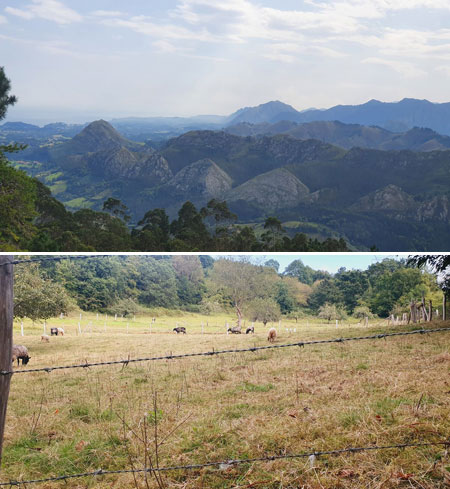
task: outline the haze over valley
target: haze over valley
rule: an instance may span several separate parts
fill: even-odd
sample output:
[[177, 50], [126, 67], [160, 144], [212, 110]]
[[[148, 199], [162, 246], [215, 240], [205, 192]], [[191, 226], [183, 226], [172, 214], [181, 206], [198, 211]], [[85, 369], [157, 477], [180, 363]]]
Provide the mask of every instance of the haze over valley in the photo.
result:
[[[347, 250], [449, 250], [449, 225], [450, 104], [448, 94], [450, 72], [448, 68], [450, 5], [445, 2], [372, 0], [235, 0], [170, 0], [165, 2], [137, 0], [125, 6], [120, 0], [19, 0], [5, 3], [0, 10], [0, 54], [3, 64], [0, 91], [0, 145], [23, 144], [27, 149], [5, 154], [13, 167], [40, 181], [29, 180], [5, 166], [15, 198], [4, 192], [5, 209], [18, 209], [16, 219], [4, 216], [9, 246], [59, 250], [66, 242], [75, 243], [58, 237], [58, 233], [81, 233], [97, 220], [122, 227], [106, 234], [126, 235], [119, 249], [164, 247], [192, 250], [205, 229], [197, 227], [197, 239], [180, 231], [180, 211], [191, 227], [200, 220], [220, 242], [220, 250], [302, 249], [306, 251]], [[152, 233], [152, 239], [131, 244], [132, 235]], [[97, 249], [111, 239], [85, 245]], [[72, 227], [58, 227], [74, 219]], [[206, 252], [211, 240], [201, 242]]]
[[[403, 100], [395, 105], [372, 101], [361, 106], [332, 108], [328, 110], [299, 112], [288, 105], [277, 101], [238, 110], [226, 118], [157, 118], [101, 120], [82, 125], [56, 123], [41, 127], [19, 122], [0, 125], [0, 136], [3, 141], [16, 140], [28, 143], [28, 148], [11, 156], [17, 166], [38, 177], [70, 209], [89, 208], [101, 210], [103, 202], [110, 197], [119, 199], [129, 207], [134, 223], [150, 209], [163, 208], [173, 218], [185, 201], [190, 201], [199, 208], [212, 199], [225, 200], [241, 222], [255, 225], [273, 214], [280, 219], [288, 233], [302, 232], [315, 237], [342, 237], [361, 250], [374, 245], [381, 249], [441, 249], [448, 242], [450, 137], [446, 135], [446, 113], [450, 111], [450, 104], [432, 104], [427, 101]], [[417, 230], [430, 227], [439, 231], [426, 238]], [[441, 132], [425, 127], [414, 127], [415, 123], [432, 125]], [[396, 133], [385, 128], [394, 126], [403, 130]], [[392, 231], [401, 229], [402, 237]], [[328, 120], [338, 116], [343, 120]]]

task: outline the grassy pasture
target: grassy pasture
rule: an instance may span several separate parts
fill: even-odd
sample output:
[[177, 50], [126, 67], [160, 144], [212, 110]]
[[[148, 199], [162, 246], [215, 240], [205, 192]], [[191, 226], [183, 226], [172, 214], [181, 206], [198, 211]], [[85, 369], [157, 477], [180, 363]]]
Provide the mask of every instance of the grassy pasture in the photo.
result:
[[[445, 439], [450, 433], [450, 333], [438, 333], [334, 344], [134, 364], [16, 375], [12, 378], [1, 481], [37, 478], [102, 469], [111, 470], [143, 466], [148, 455], [156, 465], [156, 444], [159, 466], [164, 466], [369, 445], [384, 445]], [[19, 323], [15, 323], [14, 342], [27, 345], [31, 356], [29, 368], [149, 356], [267, 345], [266, 328], [257, 322], [255, 335], [225, 335], [225, 323], [235, 324], [233, 315], [207, 316], [182, 313], [171, 316], [157, 316], [150, 333], [151, 316], [125, 320], [83, 313], [81, 323], [82, 335], [78, 334], [79, 316], [49, 320], [47, 326], [64, 326], [65, 337], [52, 337], [49, 344], [40, 342], [43, 325], [24, 322], [25, 337], [21, 338]], [[222, 468], [215, 467], [162, 474], [164, 487], [187, 488], [382, 488], [413, 487], [430, 489], [448, 487], [450, 463], [443, 447], [429, 447], [320, 457], [312, 464], [306, 459], [277, 460]], [[282, 322], [277, 343], [415, 329], [419, 326], [388, 326], [384, 321], [364, 327], [352, 322], [339, 327], [304, 319]], [[88, 488], [159, 487], [155, 479], [126, 474], [96, 477], [41, 484], [42, 488]], [[187, 327], [188, 335], [171, 333], [176, 324]], [[450, 327], [450, 323], [434, 322], [430, 327]]]

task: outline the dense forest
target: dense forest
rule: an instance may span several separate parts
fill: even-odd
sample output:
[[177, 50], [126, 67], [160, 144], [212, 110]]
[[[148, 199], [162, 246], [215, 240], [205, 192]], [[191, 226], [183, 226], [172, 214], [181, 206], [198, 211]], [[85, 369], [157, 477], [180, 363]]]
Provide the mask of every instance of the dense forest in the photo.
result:
[[84, 209], [73, 212], [67, 210], [64, 205], [52, 196], [50, 190], [38, 180], [28, 176], [23, 171], [12, 168], [4, 155], [0, 153], [0, 251], [163, 251], [350, 251], [344, 239], [328, 238], [322, 241], [310, 238], [302, 233], [297, 233], [292, 237], [288, 236], [277, 217], [268, 217], [263, 224], [261, 232], [257, 232], [252, 226], [236, 224], [237, 216], [229, 211], [226, 202], [212, 200], [199, 210], [189, 201], [183, 204], [176, 219], [170, 220], [165, 210], [159, 208], [148, 211], [136, 225], [130, 225], [126, 206], [117, 199], [110, 198], [103, 203], [103, 211]]
[[300, 259], [293, 260], [283, 272], [279, 273], [279, 263], [273, 259], [258, 262], [248, 256], [216, 259], [206, 255], [146, 256], [132, 256], [86, 257], [17, 265], [15, 269], [15, 316], [43, 319], [78, 308], [85, 311], [104, 312], [127, 316], [147, 312], [168, 314], [172, 309], [209, 314], [227, 311], [236, 315], [239, 323], [243, 318], [264, 322], [277, 320], [282, 315], [298, 318], [314, 315], [329, 320], [356, 317], [386, 317], [391, 314], [400, 315], [409, 311], [411, 301], [430, 301], [438, 307], [442, 301], [442, 292], [437, 283], [437, 275], [404, 260], [385, 259], [369, 266], [367, 270], [349, 270], [342, 268], [333, 274], [306, 266]]

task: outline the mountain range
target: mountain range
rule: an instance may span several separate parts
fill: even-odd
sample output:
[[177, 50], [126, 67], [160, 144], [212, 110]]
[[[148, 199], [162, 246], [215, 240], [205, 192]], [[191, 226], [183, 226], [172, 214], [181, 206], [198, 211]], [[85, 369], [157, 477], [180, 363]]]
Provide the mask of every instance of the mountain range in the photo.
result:
[[[450, 103], [433, 103], [427, 100], [405, 98], [398, 102], [382, 102], [374, 99], [359, 105], [339, 105], [326, 109], [311, 109], [299, 111], [290, 105], [279, 101], [271, 101], [255, 107], [242, 108], [229, 115], [203, 115], [191, 117], [139, 117], [117, 118], [108, 122], [128, 138], [142, 140], [149, 139], [164, 140], [191, 130], [220, 129], [242, 123], [257, 124], [266, 123], [273, 124], [283, 121], [302, 123], [321, 121], [339, 121], [346, 124], [356, 124], [366, 126], [375, 126], [396, 133], [403, 133], [415, 127], [430, 129], [440, 134], [450, 136]], [[47, 137], [53, 135], [72, 137], [88, 124], [67, 124], [60, 122], [41, 127], [21, 122], [7, 122], [0, 126], [0, 134], [20, 135], [38, 137]]]
[[337, 121], [320, 121], [305, 123], [298, 123], [290, 121], [282, 121], [271, 124], [266, 122], [255, 124], [245, 122], [229, 126], [224, 129], [228, 133], [241, 136], [259, 136], [279, 134], [285, 134], [297, 139], [317, 139], [347, 149], [358, 147], [386, 150], [396, 150], [409, 149], [415, 151], [426, 151], [450, 149], [450, 137], [441, 135], [431, 129], [415, 127], [403, 133], [395, 133], [376, 126], [365, 126], [357, 124], [347, 124]]
[[[47, 184], [55, 196], [70, 208], [90, 207], [98, 209], [108, 197], [119, 198], [128, 206], [136, 220], [151, 208], [162, 207], [173, 217], [182, 203], [189, 200], [200, 207], [212, 198], [225, 199], [243, 222], [259, 222], [270, 215], [278, 216], [290, 232], [305, 232], [316, 237], [343, 236], [357, 249], [366, 249], [373, 245], [388, 251], [447, 249], [450, 242], [449, 222], [450, 151], [445, 149], [446, 137], [440, 139], [440, 150], [426, 151], [394, 150], [384, 151], [365, 148], [345, 149], [319, 140], [294, 137], [289, 131], [298, 131], [306, 137], [324, 127], [276, 122], [268, 125], [281, 125], [288, 132], [250, 136], [240, 136], [224, 131], [203, 130], [191, 131], [169, 140], [158, 151], [145, 143], [128, 140], [107, 122], [100, 120], [90, 124], [72, 138], [39, 148], [29, 161], [21, 155], [18, 164]], [[357, 127], [351, 129], [361, 139], [367, 131], [378, 144], [395, 144], [388, 131], [376, 129], [374, 133]], [[334, 138], [345, 141], [346, 125], [327, 123], [325, 127]], [[425, 139], [432, 136], [437, 141], [437, 136], [427, 131]], [[409, 137], [416, 144], [421, 138]]]

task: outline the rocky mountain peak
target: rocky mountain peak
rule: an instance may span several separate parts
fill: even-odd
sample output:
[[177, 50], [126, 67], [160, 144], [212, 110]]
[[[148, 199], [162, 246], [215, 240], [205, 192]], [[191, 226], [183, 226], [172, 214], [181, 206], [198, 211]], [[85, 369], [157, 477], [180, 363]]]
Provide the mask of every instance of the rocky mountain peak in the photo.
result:
[[175, 187], [177, 191], [186, 194], [187, 198], [192, 193], [190, 200], [195, 200], [199, 198], [219, 198], [224, 195], [227, 191], [231, 189], [232, 182], [230, 177], [211, 159], [205, 158], [190, 164], [179, 171], [169, 183], [173, 187]]
[[265, 208], [269, 210], [275, 210], [283, 208], [293, 207], [307, 198], [309, 194], [309, 189], [298, 178], [285, 168], [280, 168], [261, 174], [255, 177], [230, 191], [226, 196], [227, 201], [232, 202], [242, 200]]
[[84, 149], [83, 152], [94, 152], [109, 149], [114, 146], [130, 146], [129, 141], [119, 134], [119, 132], [110, 124], [106, 121], [102, 120], [98, 120], [91, 123], [72, 139], [71, 144]]
[[414, 207], [415, 202], [412, 196], [405, 192], [400, 187], [390, 184], [382, 188], [377, 190], [363, 197], [350, 207], [354, 210], [363, 211], [391, 211], [404, 212], [410, 210]]

